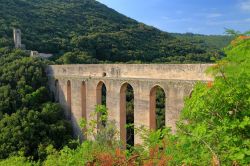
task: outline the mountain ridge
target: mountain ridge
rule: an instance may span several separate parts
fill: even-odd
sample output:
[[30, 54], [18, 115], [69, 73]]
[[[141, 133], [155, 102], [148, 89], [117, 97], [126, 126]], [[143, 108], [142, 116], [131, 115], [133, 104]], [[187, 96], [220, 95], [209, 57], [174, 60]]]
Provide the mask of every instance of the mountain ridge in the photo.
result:
[[[187, 63], [210, 62], [213, 55], [210, 51], [218, 52], [223, 57], [223, 53], [218, 48], [212, 47], [203, 41], [197, 40], [185, 40], [182, 38], [178, 38], [171, 34], [160, 30], [151, 26], [146, 25], [128, 17], [94, 0], [15, 0], [0, 0], [0, 33], [0, 47], [13, 46], [12, 41], [12, 28], [20, 28], [23, 33], [23, 43], [26, 45], [27, 49], [53, 53], [56, 55], [54, 59], [59, 63], [74, 63], [78, 62], [82, 63], [123, 62], [137, 62], [142, 63], [146, 62], [150, 63], [153, 62], [157, 63], [161, 62], [166, 63]], [[68, 59], [74, 59], [73, 61]]]

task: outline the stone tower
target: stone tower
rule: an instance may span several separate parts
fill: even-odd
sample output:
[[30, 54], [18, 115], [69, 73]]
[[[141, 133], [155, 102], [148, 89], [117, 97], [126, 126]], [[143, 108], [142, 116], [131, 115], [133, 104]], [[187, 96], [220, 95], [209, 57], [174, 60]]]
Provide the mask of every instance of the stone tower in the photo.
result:
[[15, 48], [22, 48], [21, 37], [21, 30], [19, 29], [13, 29], [13, 33], [14, 39]]

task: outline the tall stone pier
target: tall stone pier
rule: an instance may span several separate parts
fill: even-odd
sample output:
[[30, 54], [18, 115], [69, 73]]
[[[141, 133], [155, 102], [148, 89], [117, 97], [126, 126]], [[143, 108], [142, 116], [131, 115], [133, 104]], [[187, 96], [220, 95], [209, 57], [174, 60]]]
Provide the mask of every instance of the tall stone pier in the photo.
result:
[[[101, 104], [101, 88], [104, 84], [106, 87], [106, 104], [108, 111], [109, 119], [116, 122], [117, 128], [120, 132], [120, 139], [125, 142], [126, 136], [126, 97], [125, 93], [128, 85], [132, 86], [134, 93], [134, 123], [135, 127], [140, 127], [142, 126], [153, 129], [156, 122], [155, 117], [155, 91], [156, 87], [161, 87], [165, 93], [165, 125], [172, 128], [173, 133], [176, 129], [175, 124], [178, 119], [184, 103], [184, 98], [190, 95], [194, 85], [198, 81], [207, 82], [212, 80], [212, 78], [206, 75], [205, 70], [213, 64], [185, 64], [181, 65], [171, 64], [90, 64], [86, 65], [53, 65], [47, 67], [47, 74], [49, 78], [49, 85], [51, 90], [55, 96], [55, 100], [59, 102], [65, 111], [66, 115], [70, 118], [76, 135], [83, 139], [82, 130], [79, 125], [80, 118], [89, 121], [93, 118], [91, 114], [95, 109], [96, 105]], [[135, 134], [135, 144], [141, 143], [141, 139], [139, 135]]]

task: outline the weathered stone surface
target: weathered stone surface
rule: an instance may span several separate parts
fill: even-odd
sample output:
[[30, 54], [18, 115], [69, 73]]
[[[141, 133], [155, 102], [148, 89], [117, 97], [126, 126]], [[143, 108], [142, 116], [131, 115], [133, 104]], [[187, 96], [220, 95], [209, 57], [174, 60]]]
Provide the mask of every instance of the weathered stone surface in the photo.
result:
[[[184, 103], [184, 97], [188, 96], [192, 90], [194, 84], [198, 81], [212, 81], [211, 77], [207, 76], [204, 72], [212, 64], [186, 64], [182, 65], [168, 64], [99, 64], [97, 65], [92, 64], [88, 65], [53, 65], [47, 67], [47, 74], [49, 78], [49, 84], [50, 88], [64, 109], [67, 116], [71, 119], [75, 134], [82, 139], [84, 139], [81, 133], [82, 129], [79, 127], [78, 123], [81, 118], [86, 118], [89, 122], [91, 115], [100, 99], [97, 86], [101, 81], [105, 84], [107, 91], [106, 101], [110, 120], [115, 120], [117, 124], [117, 128], [124, 132], [124, 115], [121, 111], [124, 104], [122, 99], [123, 95], [121, 88], [126, 84], [130, 84], [133, 88], [134, 92], [134, 122], [136, 127], [143, 126], [149, 128], [152, 122], [152, 114], [150, 114], [150, 93], [153, 88], [158, 85], [165, 91], [166, 101], [166, 125], [172, 128], [174, 133], [176, 129], [175, 124], [178, 119], [179, 115]], [[135, 139], [135, 143], [140, 143], [141, 141], [140, 137], [136, 134]], [[125, 136], [123, 132], [121, 135], [123, 141]], [[70, 81], [70, 87], [68, 85]]]
[[21, 30], [19, 29], [13, 29], [13, 36], [15, 48], [22, 48], [21, 37]]

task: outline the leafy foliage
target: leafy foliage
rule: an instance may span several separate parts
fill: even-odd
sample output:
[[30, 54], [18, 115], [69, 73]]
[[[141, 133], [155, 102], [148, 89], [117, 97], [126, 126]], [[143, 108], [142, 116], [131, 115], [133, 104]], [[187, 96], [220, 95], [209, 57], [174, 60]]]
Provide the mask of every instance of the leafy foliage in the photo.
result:
[[133, 87], [129, 84], [127, 85], [126, 94], [126, 139], [127, 147], [135, 146], [134, 145], [134, 114], [134, 92]]
[[81, 120], [80, 124], [82, 128], [83, 128], [85, 132], [84, 134], [88, 136], [90, 138], [94, 138], [97, 143], [102, 144], [111, 144], [117, 140], [117, 134], [118, 134], [117, 130], [115, 126], [115, 122], [113, 121], [109, 121], [108, 118], [108, 111], [105, 105], [96, 105], [95, 111], [91, 113], [91, 115], [89, 119], [89, 121], [87, 121], [84, 119]]
[[28, 161], [27, 158], [23, 157], [11, 157], [7, 159], [2, 161], [0, 159], [0, 165], [3, 166], [37, 166], [40, 165], [34, 162]]
[[159, 129], [164, 128], [165, 124], [165, 112], [166, 114], [165, 109], [166, 111], [165, 106], [165, 100], [166, 98], [164, 90], [158, 86], [156, 92], [156, 128]]
[[77, 51], [75, 52], [68, 52], [66, 53], [58, 59], [55, 61], [59, 64], [73, 64], [77, 63], [78, 64], [94, 64], [98, 62], [98, 60], [88, 55], [88, 53], [84, 52]]
[[[41, 60], [28, 57], [26, 53], [19, 50], [11, 51], [3, 49], [0, 53], [0, 160], [14, 154], [20, 154], [24, 156], [30, 156], [34, 159], [44, 159], [47, 155], [42, 151], [50, 144], [59, 149], [71, 139], [71, 128], [70, 123], [65, 120], [61, 109], [59, 105], [51, 102], [51, 97], [47, 89], [47, 78], [44, 71], [45, 62]], [[60, 136], [64, 134], [64, 138]]]
[[200, 34], [186, 33], [183, 34], [173, 33], [174, 36], [180, 39], [186, 40], [190, 42], [200, 42], [206, 45], [212, 46], [214, 48], [220, 49], [225, 47], [229, 45], [230, 43], [234, 38], [233, 34], [228, 32], [229, 31], [234, 31], [232, 30], [227, 29], [226, 34], [229, 34], [227, 35], [204, 35]]
[[228, 56], [212, 68], [210, 72], [216, 77], [212, 85], [198, 84], [194, 90], [192, 97], [186, 101], [183, 113], [183, 120], [187, 121], [188, 125], [181, 123], [179, 128], [182, 138], [182, 142], [185, 143], [190, 151], [194, 152], [195, 156], [189, 155], [189, 163], [195, 163], [195, 161], [201, 161], [206, 165], [210, 162], [207, 159], [214, 156], [222, 163], [226, 165], [238, 164], [242, 165], [246, 165], [250, 163], [250, 138], [249, 132], [250, 130], [250, 100], [249, 102], [250, 94], [250, 49], [250, 40], [237, 38], [235, 43], [225, 49]]

